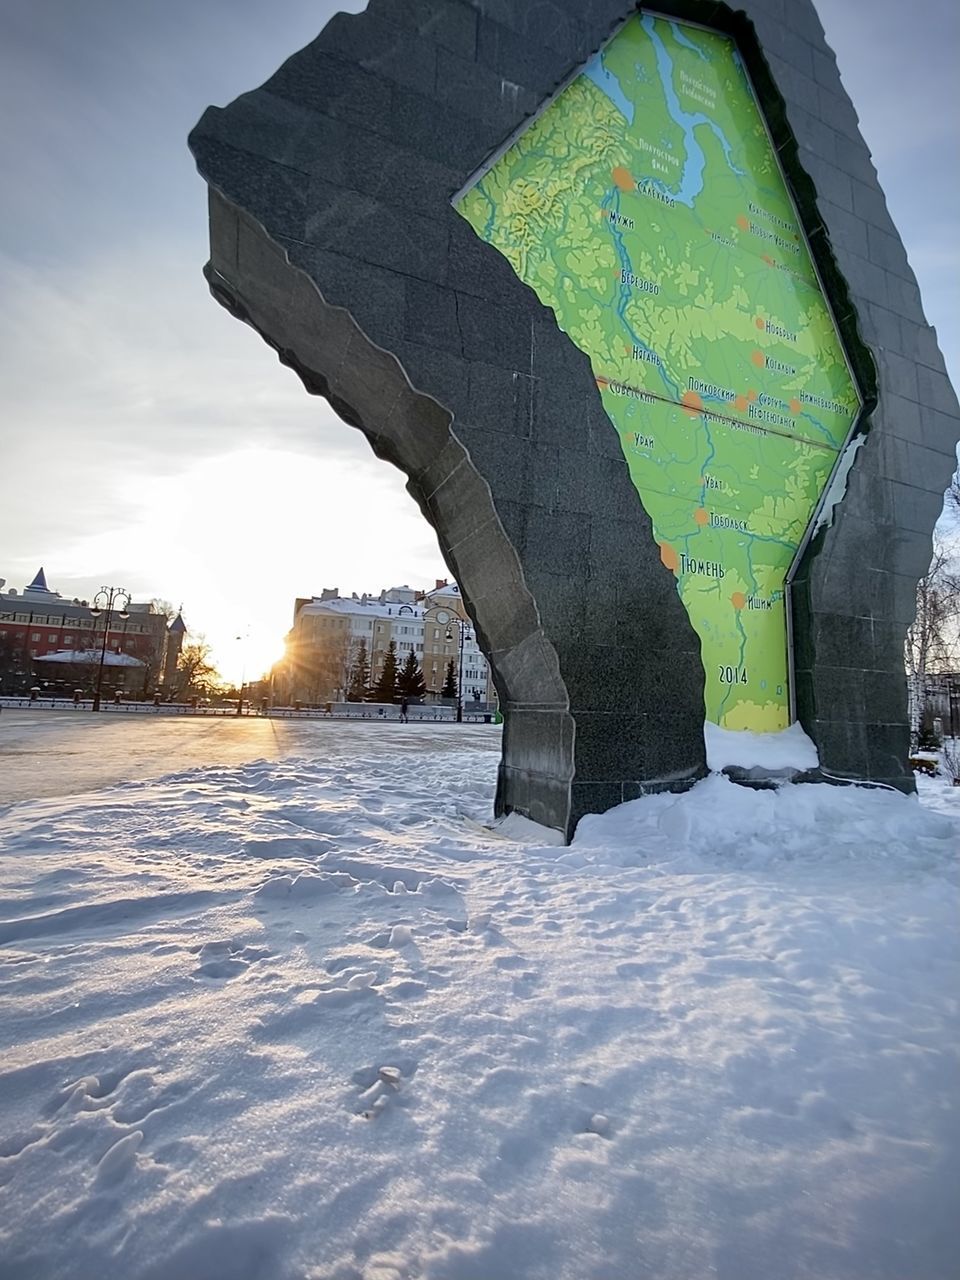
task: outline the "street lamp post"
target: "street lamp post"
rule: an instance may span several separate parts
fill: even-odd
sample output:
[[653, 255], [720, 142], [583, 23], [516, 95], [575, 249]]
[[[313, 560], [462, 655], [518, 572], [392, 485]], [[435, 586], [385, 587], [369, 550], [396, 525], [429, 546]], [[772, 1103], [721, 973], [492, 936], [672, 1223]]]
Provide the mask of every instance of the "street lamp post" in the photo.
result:
[[115, 606], [119, 605], [116, 616], [125, 621], [129, 616], [128, 610], [131, 600], [130, 594], [125, 588], [104, 586], [94, 595], [90, 610], [94, 620], [104, 613], [104, 633], [99, 662], [96, 688], [92, 708], [97, 713], [101, 708], [101, 693], [106, 650], [111, 620]]
[[242, 716], [243, 712], [243, 691], [245, 683], [246, 649], [245, 643], [249, 636], [249, 632], [244, 633], [236, 636], [236, 640], [244, 645], [242, 652], [242, 664], [241, 679], [235, 716]]
[[[462, 723], [463, 717], [463, 661], [465, 633], [468, 625], [464, 620], [458, 617], [454, 619], [458, 627], [458, 672], [457, 695], [457, 710], [456, 719], [458, 723]], [[445, 637], [447, 642], [452, 641], [453, 637], [449, 625]]]

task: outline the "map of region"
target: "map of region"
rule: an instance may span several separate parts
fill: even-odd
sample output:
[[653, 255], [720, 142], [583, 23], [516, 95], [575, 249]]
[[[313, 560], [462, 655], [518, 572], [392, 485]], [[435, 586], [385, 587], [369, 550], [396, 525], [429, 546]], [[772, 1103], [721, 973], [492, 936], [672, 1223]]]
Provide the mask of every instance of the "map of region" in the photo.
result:
[[725, 35], [644, 13], [631, 20], [457, 201], [458, 211], [554, 312], [559, 325], [591, 361], [603, 404], [619, 436], [629, 472], [701, 643], [707, 719], [733, 730], [776, 731], [790, 723], [785, 579], [860, 408], [859, 397], [755, 97], [735, 44]]

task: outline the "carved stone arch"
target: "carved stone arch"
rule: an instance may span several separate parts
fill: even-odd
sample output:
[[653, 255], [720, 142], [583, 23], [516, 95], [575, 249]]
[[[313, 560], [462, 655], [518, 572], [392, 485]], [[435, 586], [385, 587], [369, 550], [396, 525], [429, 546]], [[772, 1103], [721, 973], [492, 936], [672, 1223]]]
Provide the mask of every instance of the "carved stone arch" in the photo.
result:
[[[406, 473], [408, 490], [437, 534], [443, 556], [460, 585], [482, 649], [490, 658], [501, 705], [508, 710], [536, 707], [555, 721], [556, 734], [532, 748], [520, 732], [509, 753], [513, 769], [529, 773], [531, 789], [524, 811], [536, 820], [556, 826], [557, 812], [540, 799], [539, 774], [547, 780], [572, 777], [573, 724], [555, 650], [543, 631], [534, 599], [526, 587], [518, 555], [504, 532], [489, 487], [452, 429], [452, 415], [437, 400], [414, 389], [395, 355], [373, 345], [346, 308], [326, 304], [318, 286], [304, 272], [291, 268], [284, 251], [271, 244], [263, 228], [217, 193], [211, 191], [211, 225], [217, 228], [213, 257], [205, 272], [213, 294], [233, 314], [253, 327], [276, 350], [281, 361], [297, 373], [309, 393], [324, 396], [343, 420], [362, 431], [376, 454]], [[498, 809], [514, 809], [511, 779], [500, 776]], [[221, 244], [229, 246], [227, 258], [217, 251]], [[507, 714], [508, 734], [516, 718]]]
[[[258, 330], [305, 382], [408, 476], [408, 487], [435, 529], [491, 665], [506, 717], [497, 811], [518, 810], [571, 836], [579, 818], [650, 790], [687, 786], [704, 772], [701, 648], [657, 547], [597, 391], [590, 364], [496, 250], [481, 242], [449, 202], [468, 178], [637, 7], [620, 0], [372, 0], [363, 14], [338, 16], [259, 89], [204, 115], [189, 141], [211, 192], [211, 288], [221, 301]], [[957, 432], [957, 403], [815, 10], [809, 0], [744, 0], [770, 78], [789, 128], [773, 134], [782, 155], [798, 154], [800, 192], [822, 222], [824, 243], [848, 290], [848, 313], [876, 361], [878, 409], [836, 516], [808, 552], [801, 574], [798, 709], [828, 771], [850, 778], [874, 778], [908, 789], [902, 643], [916, 581], [924, 567]], [[727, 6], [698, 3], [690, 15], [707, 24]]]
[[[259, 333], [311, 393], [323, 396], [345, 422], [361, 430], [378, 456], [398, 467], [407, 476], [407, 488], [436, 533], [443, 558], [459, 583], [482, 650], [489, 660], [505, 720], [503, 754], [498, 779], [496, 812], [518, 811], [571, 837], [581, 813], [605, 807], [645, 788], [677, 784], [635, 766], [629, 787], [609, 780], [610, 766], [604, 765], [604, 795], [596, 800], [583, 788], [596, 786], [582, 765], [577, 783], [576, 724], [568, 681], [583, 698], [583, 676], [565, 679], [551, 634], [560, 633], [571, 663], [582, 640], [583, 584], [579, 565], [571, 564], [567, 578], [551, 572], [552, 586], [573, 625], [565, 636], [556, 618], [545, 624], [527, 580], [521, 553], [506, 530], [491, 486], [516, 471], [534, 499], [539, 476], [516, 464], [484, 474], [476, 466], [450, 411], [432, 395], [416, 389], [395, 354], [374, 344], [348, 309], [325, 301], [320, 283], [292, 263], [290, 248], [276, 244], [260, 224], [210, 184], [211, 257], [205, 272], [214, 298]], [[636, 722], [636, 704], [613, 690], [596, 732], [614, 735], [632, 722], [637, 742], [650, 731], [648, 721]], [[618, 528], [626, 544], [651, 534], [631, 488], [619, 500], [637, 523]], [[676, 599], [670, 575], [661, 569], [663, 605], [676, 612]], [[605, 454], [599, 452], [603, 503], [613, 500]], [[702, 754], [698, 707], [692, 698], [693, 755]], [[595, 620], [598, 629], [625, 625], [609, 612]], [[611, 680], [610, 668], [586, 674], [587, 680]], [[697, 759], [678, 781], [703, 774]], [[537, 562], [549, 553], [542, 540], [536, 544]], [[524, 519], [524, 506], [513, 502], [510, 513]], [[671, 706], [661, 703], [665, 735]], [[621, 583], [611, 599], [627, 601]], [[490, 377], [494, 367], [482, 369], [479, 377]], [[478, 375], [467, 367], [465, 381]]]

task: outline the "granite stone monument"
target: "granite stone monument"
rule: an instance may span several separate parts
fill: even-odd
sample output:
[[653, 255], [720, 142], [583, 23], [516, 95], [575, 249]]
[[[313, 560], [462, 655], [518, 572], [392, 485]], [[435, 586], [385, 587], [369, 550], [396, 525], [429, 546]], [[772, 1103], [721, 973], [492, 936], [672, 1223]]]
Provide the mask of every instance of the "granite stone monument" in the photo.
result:
[[649, 9], [615, 0], [372, 0], [362, 15], [338, 15], [261, 87], [203, 115], [189, 141], [209, 191], [211, 258], [205, 272], [214, 298], [255, 329], [297, 375], [407, 477], [407, 488], [434, 529], [491, 665], [505, 720], [496, 810], [520, 812], [571, 837], [580, 817], [652, 791], [684, 789], [705, 774], [704, 719], [730, 731], [773, 732], [798, 720], [819, 749], [819, 777], [913, 788], [902, 646], [960, 436], [958, 404], [822, 26], [811, 0], [748, 0], [737, 10], [711, 0], [667, 0]]

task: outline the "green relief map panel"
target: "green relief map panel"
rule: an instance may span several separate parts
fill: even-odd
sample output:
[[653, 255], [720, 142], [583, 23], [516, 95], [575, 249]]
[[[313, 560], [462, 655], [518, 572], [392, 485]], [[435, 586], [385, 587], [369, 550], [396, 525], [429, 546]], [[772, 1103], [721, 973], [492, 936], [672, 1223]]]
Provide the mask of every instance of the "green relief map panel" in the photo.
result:
[[785, 578], [860, 408], [859, 397], [754, 94], [733, 41], [719, 33], [645, 14], [632, 19], [456, 203], [478, 235], [502, 253], [591, 361], [604, 406], [617, 432], [636, 489], [702, 645], [707, 718], [729, 729], [775, 731], [789, 724]]

